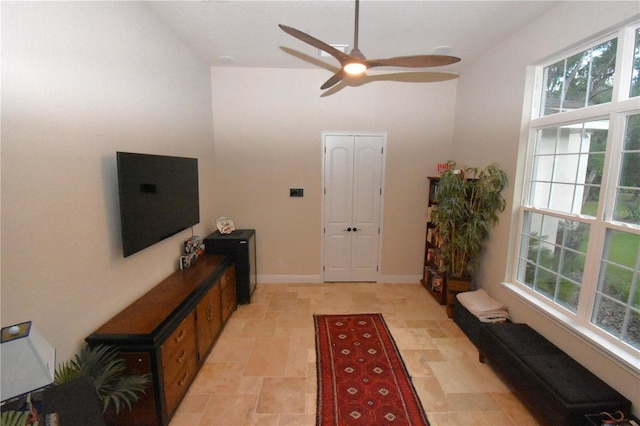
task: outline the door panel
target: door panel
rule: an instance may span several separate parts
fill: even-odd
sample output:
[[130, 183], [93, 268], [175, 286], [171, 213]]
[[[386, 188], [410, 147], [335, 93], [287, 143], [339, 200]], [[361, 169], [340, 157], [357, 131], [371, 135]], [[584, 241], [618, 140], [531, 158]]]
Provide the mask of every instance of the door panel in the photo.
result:
[[333, 135], [324, 136], [325, 148], [324, 174], [325, 178], [324, 277], [324, 281], [376, 281], [378, 270], [378, 253], [382, 180], [383, 142], [383, 135]]
[[351, 252], [350, 237], [346, 230], [350, 225], [352, 210], [353, 175], [352, 171], [353, 155], [353, 136], [336, 136], [325, 139], [325, 205], [324, 248], [325, 260], [324, 281], [343, 281], [350, 273]]

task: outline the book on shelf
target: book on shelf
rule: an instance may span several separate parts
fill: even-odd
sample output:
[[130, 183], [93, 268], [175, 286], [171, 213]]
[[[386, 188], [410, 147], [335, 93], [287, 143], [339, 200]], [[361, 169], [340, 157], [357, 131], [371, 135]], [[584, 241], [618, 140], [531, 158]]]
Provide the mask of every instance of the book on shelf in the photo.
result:
[[443, 285], [444, 279], [442, 275], [435, 275], [432, 280], [431, 284], [432, 286], [432, 290], [435, 292], [441, 292], [443, 289]]

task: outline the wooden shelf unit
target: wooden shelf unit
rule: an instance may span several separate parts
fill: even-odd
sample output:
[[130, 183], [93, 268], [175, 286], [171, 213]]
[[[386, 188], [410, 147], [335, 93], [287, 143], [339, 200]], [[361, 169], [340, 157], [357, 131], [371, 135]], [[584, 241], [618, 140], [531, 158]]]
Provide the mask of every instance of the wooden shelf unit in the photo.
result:
[[229, 256], [215, 255], [202, 255], [189, 269], [176, 271], [103, 325], [85, 339], [89, 345], [107, 344], [118, 347], [121, 357], [127, 362], [129, 374], [152, 374], [151, 382], [139, 401], [133, 403], [131, 412], [124, 406], [116, 418], [116, 425], [130, 425], [143, 426], [167, 425], [207, 356], [225, 323], [237, 305], [235, 275], [235, 265]]
[[440, 250], [445, 242], [437, 235], [436, 228], [431, 216], [434, 209], [437, 209], [436, 197], [438, 188], [439, 181], [439, 177], [428, 177], [429, 188], [428, 190], [427, 221], [426, 228], [425, 249], [422, 284], [441, 305], [446, 305], [446, 311], [449, 318], [453, 316], [455, 297], [458, 293], [470, 290], [470, 282], [456, 280], [449, 282], [443, 268], [442, 260], [440, 256]]
[[440, 257], [440, 249], [443, 243], [437, 234], [437, 232], [431, 216], [433, 211], [437, 208], [436, 196], [439, 182], [439, 178], [435, 177], [428, 177], [428, 190], [426, 226], [425, 247], [423, 267], [423, 276], [421, 280], [422, 284], [437, 301], [443, 306], [446, 302], [446, 276], [442, 268], [442, 261]]

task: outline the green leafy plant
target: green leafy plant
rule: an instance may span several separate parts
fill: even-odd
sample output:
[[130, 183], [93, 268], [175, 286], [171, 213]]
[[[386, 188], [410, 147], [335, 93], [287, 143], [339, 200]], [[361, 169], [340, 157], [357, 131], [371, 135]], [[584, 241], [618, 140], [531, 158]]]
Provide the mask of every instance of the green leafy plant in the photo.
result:
[[508, 182], [506, 173], [495, 163], [483, 168], [467, 167], [457, 170], [455, 162], [449, 161], [449, 169], [440, 175], [436, 196], [437, 207], [433, 213], [433, 219], [439, 236], [445, 241], [440, 253], [443, 259], [445, 271], [450, 278], [470, 279], [478, 266], [484, 243], [488, 237], [490, 228], [499, 222], [498, 213], [504, 211], [506, 203], [501, 194]]
[[18, 411], [11, 410], [7, 411], [3, 411], [1, 414], [1, 426], [24, 426], [28, 425], [31, 413], [27, 411]]
[[117, 348], [107, 345], [99, 345], [91, 347], [84, 347], [73, 359], [59, 365], [56, 369], [54, 377], [54, 384], [66, 383], [84, 375], [92, 377], [96, 393], [103, 406], [103, 412], [107, 412], [108, 408], [113, 408], [117, 414], [124, 404], [131, 410], [131, 404], [139, 399], [139, 393], [144, 393], [147, 385], [150, 381], [150, 375], [126, 375], [127, 364], [119, 355]]

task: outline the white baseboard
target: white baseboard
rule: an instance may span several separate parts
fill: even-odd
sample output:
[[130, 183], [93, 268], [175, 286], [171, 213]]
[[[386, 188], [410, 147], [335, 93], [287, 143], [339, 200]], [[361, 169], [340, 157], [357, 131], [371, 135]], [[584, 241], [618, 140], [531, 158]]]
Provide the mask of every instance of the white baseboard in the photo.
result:
[[301, 283], [323, 283], [321, 275], [258, 275], [257, 280], [258, 284], [278, 284]]
[[397, 284], [412, 284], [419, 283], [423, 276], [415, 275], [386, 275], [380, 276], [378, 282], [382, 283]]
[[[307, 283], [312, 284], [323, 283], [322, 276], [318, 275], [258, 275], [257, 280], [259, 284], [274, 284]], [[403, 283], [410, 283], [412, 284], [420, 282], [421, 276], [413, 275], [386, 275], [384, 276], [380, 276], [377, 282], [382, 283], [396, 284]]]

